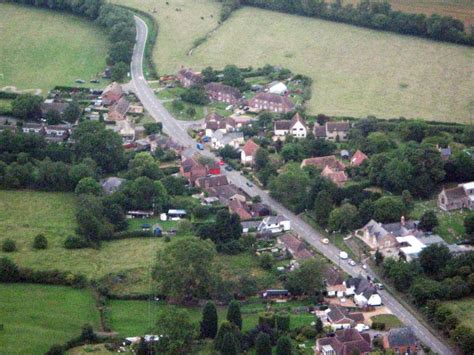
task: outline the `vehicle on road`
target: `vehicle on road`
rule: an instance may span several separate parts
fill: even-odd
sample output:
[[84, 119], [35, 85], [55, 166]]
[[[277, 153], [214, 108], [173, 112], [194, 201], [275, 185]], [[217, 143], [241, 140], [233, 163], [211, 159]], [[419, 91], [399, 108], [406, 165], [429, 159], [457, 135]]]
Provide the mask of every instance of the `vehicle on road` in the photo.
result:
[[342, 251], [339, 253], [339, 258], [344, 260], [348, 258], [348, 254], [346, 252]]
[[328, 238], [324, 238], [323, 240], [322, 238], [322, 243], [325, 244], [329, 244], [329, 239]]
[[380, 283], [375, 283], [375, 285], [376, 289], [380, 290], [384, 290], [384, 285]]
[[247, 181], [246, 184], [247, 186], [251, 188], [252, 186], [253, 188], [253, 184], [252, 183]]
[[200, 150], [204, 150], [204, 145], [200, 143], [197, 143], [196, 146], [196, 148]]
[[218, 165], [223, 166], [225, 163], [223, 159], [221, 159], [218, 163]]
[[356, 264], [356, 262], [354, 260], [350, 259], [349, 258], [348, 263], [350, 266], [355, 266]]
[[367, 265], [365, 264], [363, 264], [362, 267], [364, 270], [367, 270]]
[[234, 169], [230, 166], [228, 164], [225, 168], [226, 171], [231, 171]]

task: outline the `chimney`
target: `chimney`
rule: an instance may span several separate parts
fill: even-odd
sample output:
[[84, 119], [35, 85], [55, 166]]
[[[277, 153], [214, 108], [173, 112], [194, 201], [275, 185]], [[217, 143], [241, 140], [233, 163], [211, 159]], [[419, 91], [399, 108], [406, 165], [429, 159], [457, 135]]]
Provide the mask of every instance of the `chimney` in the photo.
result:
[[403, 227], [405, 224], [405, 217], [403, 216], [401, 216], [401, 221], [400, 222]]

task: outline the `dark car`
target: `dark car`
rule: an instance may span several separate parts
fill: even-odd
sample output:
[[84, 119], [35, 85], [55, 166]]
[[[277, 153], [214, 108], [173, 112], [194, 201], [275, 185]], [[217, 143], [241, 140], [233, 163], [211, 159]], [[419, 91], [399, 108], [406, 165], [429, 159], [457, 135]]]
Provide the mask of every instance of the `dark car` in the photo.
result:
[[225, 168], [226, 171], [231, 171], [234, 169], [230, 166], [228, 164]]
[[246, 185], [249, 187], [253, 187], [253, 184], [250, 182], [246, 182]]

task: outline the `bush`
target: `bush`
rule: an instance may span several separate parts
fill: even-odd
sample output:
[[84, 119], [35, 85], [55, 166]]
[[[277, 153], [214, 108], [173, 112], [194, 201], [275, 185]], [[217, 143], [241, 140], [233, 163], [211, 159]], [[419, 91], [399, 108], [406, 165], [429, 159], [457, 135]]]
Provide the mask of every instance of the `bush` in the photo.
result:
[[33, 243], [33, 248], [38, 250], [42, 249], [46, 249], [48, 245], [48, 242], [45, 236], [41, 234], [40, 234], [36, 236]]
[[290, 327], [290, 317], [288, 313], [280, 313], [276, 315], [276, 324], [277, 330], [284, 332], [289, 331]]
[[372, 329], [377, 330], [383, 330], [381, 331], [385, 330], [386, 326], [386, 324], [382, 322], [373, 322], [372, 325]]
[[308, 339], [313, 339], [316, 337], [317, 333], [314, 327], [308, 326], [303, 326], [300, 330], [299, 334], [305, 338]]
[[5, 239], [2, 244], [2, 251], [7, 252], [13, 252], [17, 250], [16, 245], [16, 244], [12, 239], [8, 238], [9, 239]]
[[263, 313], [259, 313], [259, 323], [257, 323], [261, 326], [267, 325], [268, 327], [273, 328], [275, 327], [275, 314], [272, 312], [261, 312]]
[[14, 282], [18, 281], [20, 277], [20, 273], [18, 268], [16, 264], [8, 258], [4, 257], [0, 259], [0, 282]]
[[89, 243], [83, 238], [78, 236], [70, 235], [72, 236], [68, 236], [63, 246], [67, 249], [78, 249], [85, 248], [89, 246]]

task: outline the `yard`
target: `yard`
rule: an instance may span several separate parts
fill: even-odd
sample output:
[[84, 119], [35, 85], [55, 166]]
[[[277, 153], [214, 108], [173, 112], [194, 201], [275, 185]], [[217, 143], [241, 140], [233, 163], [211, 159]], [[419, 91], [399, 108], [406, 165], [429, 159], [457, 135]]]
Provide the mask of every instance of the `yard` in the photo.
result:
[[23, 284], [0, 284], [0, 298], [1, 302], [0, 313], [0, 321], [4, 328], [0, 333], [1, 354], [43, 354], [54, 344], [64, 342], [80, 334], [82, 325], [89, 323], [97, 330], [99, 322], [99, 315], [95, 308], [95, 301], [89, 292], [65, 287]]
[[453, 312], [455, 316], [459, 319], [461, 323], [467, 326], [474, 328], [474, 298], [470, 297], [472, 298], [467, 298], [459, 300], [452, 300], [444, 302]]
[[[199, 70], [210, 65], [216, 68], [221, 68], [228, 64], [258, 67], [267, 64], [280, 65], [298, 73], [310, 76], [313, 80], [312, 98], [307, 104], [310, 114], [324, 113], [329, 115], [362, 117], [373, 115], [383, 118], [399, 117], [432, 119], [447, 121], [468, 122], [472, 108], [473, 70], [474, 49], [470, 48], [362, 28], [315, 19], [289, 15], [246, 7], [237, 11], [221, 26], [216, 29], [219, 11], [219, 3], [209, 0], [190, 1], [176, 0], [168, 6], [166, 0], [114, 0], [119, 3], [137, 7], [145, 11], [155, 10], [160, 29], [154, 52], [154, 59], [161, 73], [174, 73], [183, 65]], [[200, 46], [192, 50], [195, 40], [206, 38]]]
[[43, 96], [50, 89], [57, 85], [73, 85], [76, 79], [90, 80], [96, 78], [97, 74], [104, 70], [106, 54], [109, 44], [105, 34], [101, 28], [84, 19], [58, 12], [11, 4], [0, 3], [0, 22], [2, 26], [0, 33], [0, 89], [7, 86], [14, 86], [21, 90], [28, 89], [42, 89]]
[[444, 212], [437, 208], [436, 200], [432, 200], [428, 201], [422, 201], [415, 203], [415, 207], [410, 216], [414, 219], [419, 219], [426, 210], [434, 210], [438, 216], [439, 226], [434, 229], [434, 233], [438, 234], [448, 243], [454, 243], [465, 238], [464, 233], [465, 233], [464, 226], [464, 219], [467, 214], [467, 211], [460, 211]]
[[391, 314], [380, 314], [382, 315], [378, 315], [371, 317], [371, 319], [372, 323], [376, 322], [385, 324], [385, 330], [388, 330], [392, 328], [403, 327], [404, 325], [397, 317]]

